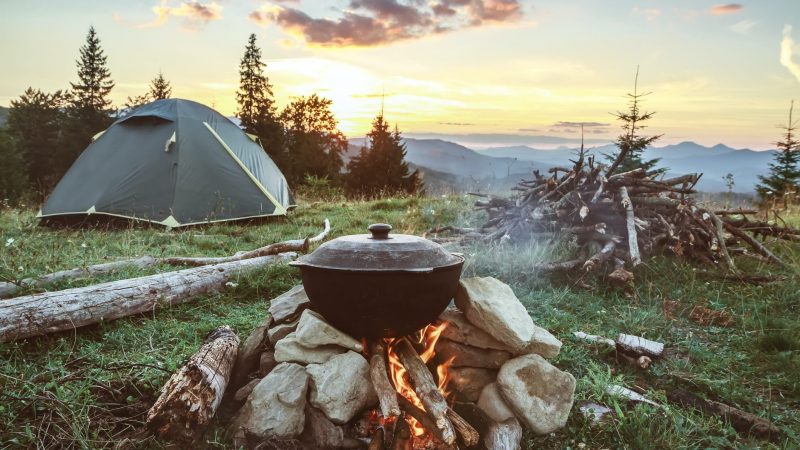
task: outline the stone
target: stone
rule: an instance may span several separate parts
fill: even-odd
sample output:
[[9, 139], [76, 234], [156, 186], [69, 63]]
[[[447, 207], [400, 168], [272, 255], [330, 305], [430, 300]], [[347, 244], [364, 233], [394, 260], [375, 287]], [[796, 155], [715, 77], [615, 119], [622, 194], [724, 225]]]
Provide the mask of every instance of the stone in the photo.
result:
[[574, 400], [575, 378], [569, 373], [559, 370], [538, 354], [530, 354], [512, 359], [506, 362], [500, 370], [497, 377], [497, 383], [501, 394], [512, 411], [533, 433], [546, 434], [562, 428], [566, 423]]
[[446, 339], [439, 339], [436, 344], [436, 355], [443, 361], [450, 361], [450, 367], [479, 367], [484, 368], [499, 369], [506, 361], [512, 357], [512, 354], [506, 351], [493, 349], [483, 349], [462, 344]]
[[535, 353], [546, 358], [553, 358], [559, 354], [562, 344], [562, 342], [556, 338], [547, 330], [538, 326], [534, 325], [534, 331], [533, 336], [524, 350], [524, 354]]
[[487, 450], [519, 450], [521, 447], [521, 441], [523, 433], [523, 428], [517, 419], [513, 417], [502, 422], [494, 422], [488, 427], [483, 440], [485, 446]]
[[512, 352], [523, 352], [534, 336], [535, 326], [529, 314], [508, 285], [492, 277], [476, 277], [461, 279], [455, 299], [455, 304], [466, 316], [470, 323], [480, 327], [500, 342], [505, 343]]
[[497, 370], [481, 368], [462, 367], [458, 368], [451, 367], [448, 371], [448, 383], [445, 389], [454, 391], [458, 400], [468, 402], [476, 402], [485, 386], [493, 382], [496, 378]]
[[363, 352], [363, 347], [360, 342], [329, 324], [324, 320], [322, 316], [315, 312], [307, 309], [302, 314], [296, 332], [296, 339], [303, 346], [311, 348], [328, 345], [337, 345], [356, 352]]
[[268, 315], [250, 334], [240, 347], [235, 364], [235, 369], [232, 375], [231, 384], [232, 388], [237, 388], [245, 383], [251, 373], [255, 372], [258, 368], [260, 354], [264, 351], [266, 342], [266, 331], [272, 321], [272, 317]]
[[344, 348], [334, 345], [311, 348], [305, 347], [298, 342], [295, 333], [291, 333], [286, 337], [278, 342], [275, 349], [275, 360], [279, 362], [293, 362], [303, 364], [319, 364], [324, 363], [332, 357], [348, 351]]
[[492, 382], [484, 387], [478, 400], [477, 404], [490, 418], [496, 422], [502, 422], [514, 417], [514, 413], [513, 412], [506, 403], [500, 392], [496, 382]]
[[255, 387], [261, 380], [261, 378], [255, 378], [237, 390], [235, 394], [234, 393], [234, 398], [236, 402], [242, 402], [246, 400], [249, 396]]
[[292, 321], [299, 317], [300, 313], [310, 305], [310, 301], [308, 298], [302, 285], [298, 285], [281, 295], [271, 301], [269, 311], [273, 319], [276, 324]]
[[256, 385], [245, 403], [240, 410], [233, 422], [234, 429], [237, 433], [252, 434], [261, 438], [275, 437], [280, 438], [290, 438], [298, 436], [302, 433], [305, 425], [305, 408], [309, 377], [304, 368], [297, 364], [285, 363], [279, 365]]
[[483, 330], [469, 322], [463, 312], [454, 306], [449, 306], [439, 317], [439, 319], [448, 322], [448, 326], [442, 331], [441, 337], [456, 342], [480, 348], [506, 350], [508, 346], [499, 341]]
[[306, 411], [306, 425], [300, 439], [311, 446], [311, 448], [318, 449], [361, 448], [361, 442], [346, 436], [343, 428], [331, 422], [324, 413], [317, 409], [307, 406]]
[[369, 375], [369, 364], [363, 356], [352, 351], [331, 357], [328, 361], [322, 364], [310, 364], [306, 369], [310, 377], [310, 392], [309, 401], [315, 407], [320, 409], [334, 424], [344, 424], [351, 420], [359, 411], [376, 404], [378, 400]]
[[263, 378], [265, 376], [269, 374], [278, 364], [275, 358], [275, 354], [274, 350], [269, 350], [262, 353], [260, 358], [259, 367], [259, 376]]
[[295, 331], [299, 322], [299, 318], [296, 320], [275, 325], [267, 330], [268, 339], [273, 348], [277, 345], [277, 342], [289, 335], [291, 333]]

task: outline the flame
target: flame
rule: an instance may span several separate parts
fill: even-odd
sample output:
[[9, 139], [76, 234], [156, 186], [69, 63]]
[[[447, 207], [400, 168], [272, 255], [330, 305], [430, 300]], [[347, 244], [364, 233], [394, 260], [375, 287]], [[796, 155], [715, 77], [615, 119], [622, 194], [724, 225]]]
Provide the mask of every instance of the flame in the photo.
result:
[[[424, 407], [414, 390], [406, 370], [393, 348], [396, 339], [390, 339], [386, 341], [388, 352], [388, 356], [391, 378], [397, 392], [423, 411]], [[420, 358], [426, 363], [435, 355], [435, 345], [448, 324], [447, 321], [437, 325], [428, 325], [422, 332], [419, 343], [424, 345]], [[446, 390], [448, 379], [448, 370], [452, 362], [452, 358], [437, 367], [438, 388], [446, 398], [449, 394]], [[412, 417], [407, 415], [406, 419], [413, 434], [417, 437], [422, 436], [427, 432], [420, 423]]]

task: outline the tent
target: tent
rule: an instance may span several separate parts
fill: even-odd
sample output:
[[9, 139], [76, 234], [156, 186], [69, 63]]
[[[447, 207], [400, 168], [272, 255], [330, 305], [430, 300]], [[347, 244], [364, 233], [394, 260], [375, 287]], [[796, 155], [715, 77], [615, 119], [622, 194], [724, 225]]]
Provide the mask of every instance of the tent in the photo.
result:
[[100, 214], [153, 222], [173, 227], [220, 221], [282, 215], [293, 206], [293, 200], [284, 176], [258, 143], [230, 120], [212, 109], [195, 102], [181, 99], [163, 99], [141, 106], [97, 135], [56, 186], [39, 213], [40, 218]]

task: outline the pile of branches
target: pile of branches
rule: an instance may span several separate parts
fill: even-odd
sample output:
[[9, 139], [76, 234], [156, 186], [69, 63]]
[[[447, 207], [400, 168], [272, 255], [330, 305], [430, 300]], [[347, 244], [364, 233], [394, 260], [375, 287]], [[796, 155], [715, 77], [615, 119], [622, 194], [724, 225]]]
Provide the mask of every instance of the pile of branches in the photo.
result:
[[800, 240], [800, 230], [747, 219], [759, 211], [751, 210], [713, 210], [697, 204], [691, 195], [702, 174], [694, 173], [668, 179], [642, 168], [614, 174], [624, 153], [610, 166], [599, 164], [581, 148], [576, 160], [571, 160], [572, 167], [552, 167], [546, 176], [535, 170], [531, 179], [521, 181], [512, 189], [518, 193], [509, 198], [481, 194], [474, 207], [488, 213], [488, 220], [480, 229], [439, 228], [430, 230], [436, 232], [447, 230], [486, 242], [523, 241], [534, 239], [550, 240], [574, 236], [578, 246], [573, 258], [569, 260], [539, 264], [536, 268], [542, 271], [595, 271], [607, 273], [612, 284], [627, 284], [634, 276], [624, 268], [641, 264], [643, 257], [666, 251], [707, 265], [725, 267], [724, 276], [749, 281], [760, 279], [738, 271], [733, 259], [734, 255], [747, 255], [772, 264], [786, 264], [756, 239], [760, 235], [795, 241]]

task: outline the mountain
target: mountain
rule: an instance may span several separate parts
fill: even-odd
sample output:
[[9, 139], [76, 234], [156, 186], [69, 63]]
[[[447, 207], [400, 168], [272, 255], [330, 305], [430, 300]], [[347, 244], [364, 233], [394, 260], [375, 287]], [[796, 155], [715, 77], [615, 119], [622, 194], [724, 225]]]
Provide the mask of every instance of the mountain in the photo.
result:
[[7, 120], [8, 115], [9, 111], [9, 108], [0, 106], [0, 127], [4, 126]]
[[[710, 192], [728, 191], [722, 177], [731, 172], [734, 176], [734, 192], [752, 193], [760, 175], [764, 175], [769, 171], [768, 164], [774, 160], [775, 151], [756, 151], [748, 149], [736, 149], [720, 144], [708, 147], [688, 141], [662, 147], [651, 147], [644, 152], [645, 159], [660, 158], [659, 167], [667, 167], [669, 176], [701, 171], [703, 176], [697, 186], [699, 190]], [[566, 165], [569, 158], [573, 158], [576, 150], [563, 147], [553, 150], [543, 150], [522, 146], [488, 148], [477, 152], [483, 155], [508, 158], [509, 157], [517, 158], [522, 161], [536, 161], [540, 163]], [[605, 158], [601, 155], [614, 152], [617, 148], [612, 145], [605, 145], [591, 150], [598, 158]]]

